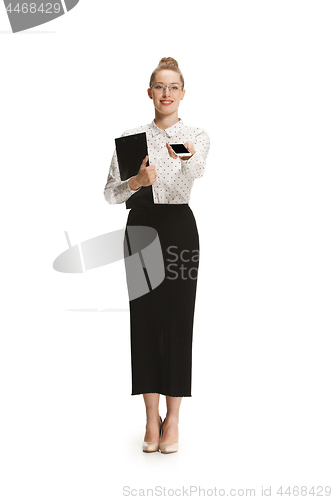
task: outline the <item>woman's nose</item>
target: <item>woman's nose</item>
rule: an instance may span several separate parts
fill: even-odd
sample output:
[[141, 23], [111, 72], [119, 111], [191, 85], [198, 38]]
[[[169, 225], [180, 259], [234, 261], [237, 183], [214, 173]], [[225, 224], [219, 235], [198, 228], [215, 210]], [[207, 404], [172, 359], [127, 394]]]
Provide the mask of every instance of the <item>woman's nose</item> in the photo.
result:
[[170, 92], [169, 88], [167, 87], [165, 87], [163, 94], [164, 97], [169, 96]]

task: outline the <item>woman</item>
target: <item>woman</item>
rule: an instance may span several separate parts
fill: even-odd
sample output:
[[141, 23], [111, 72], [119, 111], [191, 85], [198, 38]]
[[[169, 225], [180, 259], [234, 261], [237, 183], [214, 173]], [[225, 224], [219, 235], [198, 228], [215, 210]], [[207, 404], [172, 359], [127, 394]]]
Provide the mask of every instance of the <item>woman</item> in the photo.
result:
[[[178, 452], [178, 433], [179, 411], [182, 397], [191, 397], [192, 344], [193, 326], [199, 256], [199, 238], [195, 218], [188, 204], [193, 183], [204, 174], [206, 158], [210, 147], [209, 137], [203, 129], [186, 126], [178, 116], [178, 108], [185, 95], [183, 76], [174, 58], [162, 58], [158, 66], [151, 75], [148, 96], [153, 102], [155, 110], [155, 119], [148, 125], [125, 131], [123, 136], [146, 132], [149, 156], [155, 160], [147, 166], [148, 156], [143, 160], [138, 174], [124, 181], [120, 180], [116, 151], [113, 157], [104, 193], [105, 198], [110, 204], [126, 202], [127, 208], [131, 208], [128, 214], [126, 229], [130, 226], [149, 226], [157, 231], [163, 254], [165, 270], [165, 278], [159, 286], [142, 296], [130, 301], [132, 382], [132, 395], [143, 394], [147, 415], [146, 431], [142, 448], [144, 452], [160, 451], [164, 453]], [[184, 143], [192, 155], [178, 157], [169, 146], [173, 143]], [[159, 414], [159, 394], [166, 395], [167, 414], [163, 422]]]

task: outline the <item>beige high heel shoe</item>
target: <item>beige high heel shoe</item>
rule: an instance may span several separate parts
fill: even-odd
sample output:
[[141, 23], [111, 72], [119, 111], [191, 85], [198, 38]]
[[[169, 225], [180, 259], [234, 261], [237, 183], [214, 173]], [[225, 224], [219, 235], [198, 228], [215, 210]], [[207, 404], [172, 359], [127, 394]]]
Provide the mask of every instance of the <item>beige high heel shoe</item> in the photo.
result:
[[[154, 452], [158, 451], [159, 447], [159, 441], [143, 441], [142, 447], [142, 451], [147, 453]], [[160, 430], [161, 432], [162, 421], [161, 416], [159, 416], [160, 422]]]
[[[159, 449], [161, 452], [162, 453], [166, 454], [171, 453], [178, 452], [178, 441], [175, 443], [163, 443], [159, 442]], [[165, 419], [164, 420], [162, 426], [161, 424], [160, 435], [160, 440], [163, 434], [163, 426]]]

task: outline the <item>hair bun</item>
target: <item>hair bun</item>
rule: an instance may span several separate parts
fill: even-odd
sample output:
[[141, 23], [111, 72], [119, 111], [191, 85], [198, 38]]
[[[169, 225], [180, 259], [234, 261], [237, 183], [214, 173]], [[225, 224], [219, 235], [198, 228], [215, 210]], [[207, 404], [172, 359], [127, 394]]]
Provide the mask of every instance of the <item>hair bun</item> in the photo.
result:
[[162, 58], [159, 63], [159, 67], [161, 65], [166, 65], [172, 67], [177, 67], [178, 69], [178, 63], [174, 58], [170, 57], [164, 57], [166, 58]]
[[159, 62], [158, 66], [153, 72], [150, 79], [149, 88], [153, 85], [156, 73], [159, 71], [166, 69], [174, 71], [178, 73], [179, 73], [180, 78], [183, 89], [184, 87], [184, 79], [179, 67], [178, 64], [177, 60], [171, 57], [163, 57]]

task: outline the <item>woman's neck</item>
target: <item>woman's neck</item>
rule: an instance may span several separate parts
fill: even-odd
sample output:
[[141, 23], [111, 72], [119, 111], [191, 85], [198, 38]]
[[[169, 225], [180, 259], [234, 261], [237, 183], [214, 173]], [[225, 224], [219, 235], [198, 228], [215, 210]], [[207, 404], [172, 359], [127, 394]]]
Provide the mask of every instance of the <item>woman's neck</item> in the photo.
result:
[[162, 130], [164, 130], [179, 122], [180, 120], [178, 117], [178, 111], [170, 115], [165, 116], [161, 115], [155, 110], [155, 122], [156, 126]]

